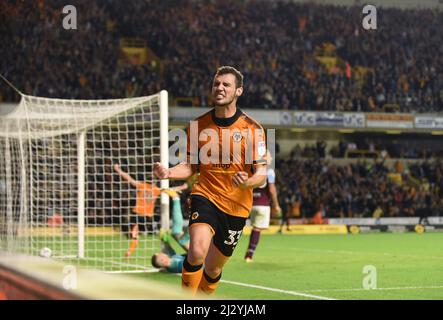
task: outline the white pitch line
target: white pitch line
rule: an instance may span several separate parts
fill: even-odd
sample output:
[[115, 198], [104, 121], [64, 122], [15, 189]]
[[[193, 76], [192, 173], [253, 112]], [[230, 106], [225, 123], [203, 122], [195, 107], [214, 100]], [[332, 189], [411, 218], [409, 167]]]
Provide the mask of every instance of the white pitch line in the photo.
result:
[[[106, 263], [109, 263], [115, 265], [126, 267], [129, 267], [140, 268], [136, 271], [141, 272], [139, 271], [146, 272], [152, 272], [150, 271], [154, 268], [147, 268], [140, 265], [134, 264], [125, 263], [121, 262], [114, 261], [101, 258], [82, 258], [82, 260], [99, 261], [103, 261], [104, 259]], [[121, 271], [109, 271], [107, 272], [118, 273], [124, 273]]]
[[[300, 296], [313, 299], [322, 300], [337, 300], [337, 299], [305, 293], [290, 291], [279, 289], [262, 286], [249, 284], [238, 282], [226, 280], [220, 280], [220, 282], [229, 284], [258, 289], [274, 292], [297, 296]], [[177, 276], [181, 276], [181, 274], [176, 274]]]
[[300, 296], [313, 299], [322, 300], [335, 300], [337, 299], [321, 296], [304, 293], [298, 292], [279, 289], [262, 286], [243, 283], [225, 280], [221, 280], [221, 282], [240, 286], [247, 287], [264, 290], [268, 291], [281, 293], [296, 296]]
[[159, 269], [146, 269], [144, 270], [135, 270], [117, 271], [106, 271], [103, 273], [116, 274], [127, 274], [144, 273], [155, 273], [159, 272]]
[[406, 290], [410, 290], [431, 289], [443, 289], [443, 286], [413, 286], [409, 287], [395, 287], [379, 288], [369, 289], [359, 288], [339, 289], [325, 289], [307, 290], [304, 292], [343, 292], [362, 291], [368, 291], [366, 292], [375, 291]]

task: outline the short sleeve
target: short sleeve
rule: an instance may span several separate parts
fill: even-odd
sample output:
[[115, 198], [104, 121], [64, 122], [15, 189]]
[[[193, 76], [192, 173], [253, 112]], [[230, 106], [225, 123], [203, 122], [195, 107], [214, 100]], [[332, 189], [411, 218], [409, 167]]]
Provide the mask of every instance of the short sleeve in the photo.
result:
[[265, 133], [263, 128], [262, 127], [258, 127], [254, 129], [254, 152], [253, 163], [256, 164], [265, 164], [267, 163], [266, 158], [267, 150]]
[[271, 168], [269, 169], [268, 169], [267, 173], [267, 177], [268, 183], [270, 183], [275, 184], [276, 174], [275, 176], [275, 171]]

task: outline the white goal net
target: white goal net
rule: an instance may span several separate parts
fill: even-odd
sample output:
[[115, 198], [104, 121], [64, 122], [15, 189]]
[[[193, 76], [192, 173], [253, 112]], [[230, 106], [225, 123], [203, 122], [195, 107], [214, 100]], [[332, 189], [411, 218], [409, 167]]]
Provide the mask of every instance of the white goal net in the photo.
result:
[[160, 248], [158, 233], [161, 227], [168, 228], [169, 220], [169, 203], [167, 195], [159, 193], [159, 189], [168, 187], [167, 180], [159, 181], [153, 174], [153, 165], [156, 161], [168, 166], [168, 140], [167, 91], [147, 97], [112, 100], [68, 100], [43, 98], [23, 95], [20, 104], [11, 112], [0, 116], [0, 249], [12, 252], [23, 252], [34, 255], [42, 254], [84, 266], [110, 271], [145, 271], [150, 269], [151, 255]]

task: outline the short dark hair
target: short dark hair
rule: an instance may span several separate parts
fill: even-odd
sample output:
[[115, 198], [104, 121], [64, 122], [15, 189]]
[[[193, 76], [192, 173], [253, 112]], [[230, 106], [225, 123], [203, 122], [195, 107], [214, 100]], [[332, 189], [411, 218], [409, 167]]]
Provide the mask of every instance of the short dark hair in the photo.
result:
[[243, 81], [244, 77], [242, 73], [240, 71], [233, 67], [229, 66], [222, 66], [218, 68], [214, 78], [220, 75], [228, 74], [232, 74], [235, 76], [236, 80], [236, 87], [238, 88], [243, 87]]
[[153, 267], [157, 268], [161, 268], [162, 267], [158, 264], [157, 259], [157, 254], [154, 254], [151, 259], [151, 263]]

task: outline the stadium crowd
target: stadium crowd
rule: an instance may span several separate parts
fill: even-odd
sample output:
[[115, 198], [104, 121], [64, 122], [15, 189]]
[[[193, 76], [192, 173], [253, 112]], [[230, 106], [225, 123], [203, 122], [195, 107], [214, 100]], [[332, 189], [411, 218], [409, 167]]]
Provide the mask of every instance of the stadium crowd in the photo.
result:
[[361, 162], [340, 166], [323, 159], [315, 160], [279, 160], [276, 165], [277, 183], [280, 194], [280, 202], [283, 206], [283, 210], [288, 210], [295, 216], [309, 218], [320, 212], [323, 217], [375, 217], [420, 216], [443, 215], [443, 162], [439, 161], [434, 163], [427, 162], [412, 164], [406, 169], [400, 162], [391, 168], [382, 161]]
[[[137, 0], [133, 1], [99, 0], [92, 2], [72, 2], [78, 12], [78, 30], [65, 30], [62, 26], [64, 0], [48, 1], [40, 0], [30, 2], [0, 2], [0, 31], [2, 44], [0, 48], [0, 71], [24, 93], [41, 96], [80, 99], [118, 98], [151, 94], [165, 88], [175, 97], [197, 97], [200, 105], [208, 105], [208, 84], [217, 65], [230, 64], [239, 67], [245, 75], [245, 93], [239, 102], [242, 107], [291, 109], [296, 110], [360, 111], [369, 112], [382, 111], [385, 104], [398, 104], [401, 108], [392, 110], [406, 112], [443, 112], [443, 13], [430, 10], [383, 9], [378, 20], [378, 31], [366, 31], [361, 28], [361, 7], [342, 7], [280, 1], [221, 1]], [[276, 167], [282, 203], [290, 209], [298, 202], [300, 215], [310, 216], [320, 210], [324, 216], [405, 216], [416, 215], [423, 211], [443, 214], [443, 163], [410, 165], [407, 172], [400, 172], [403, 182], [401, 186], [388, 177], [390, 170], [385, 164], [350, 164], [342, 167], [328, 162], [325, 143], [320, 141], [314, 145], [294, 150], [291, 160], [280, 160]], [[119, 182], [114, 181], [111, 162], [107, 158], [89, 164], [88, 170], [94, 177], [90, 182], [90, 208], [104, 208], [99, 222], [107, 221], [115, 208], [129, 208], [133, 204], [120, 202], [129, 197]], [[160, 73], [158, 66], [119, 64], [119, 42], [124, 37], [145, 39], [152, 50], [162, 59], [165, 69]], [[342, 142], [328, 153], [333, 157], [343, 157], [349, 148], [385, 150], [391, 158], [413, 158], [428, 159], [442, 154], [430, 154], [423, 148], [396, 149], [397, 145], [384, 145], [371, 141], [362, 146], [352, 142]], [[330, 71], [314, 57], [326, 43], [332, 44], [341, 65]], [[0, 100], [10, 101], [15, 98], [12, 91], [4, 90], [1, 84]], [[147, 172], [149, 168], [140, 168], [137, 172]], [[90, 217], [97, 217], [97, 212], [91, 212]], [[316, 160], [300, 160], [303, 156]], [[367, 71], [359, 75], [359, 68]]]
[[350, 139], [352, 140], [340, 140], [339, 142], [328, 147], [325, 141], [319, 140], [304, 145], [296, 144], [290, 153], [290, 158], [295, 160], [303, 158], [378, 158], [401, 159], [408, 159], [429, 160], [443, 158], [443, 150], [437, 145], [429, 145], [413, 139], [401, 142], [396, 140]]
[[[64, 0], [40, 1], [14, 3], [6, 1], [0, 2], [0, 32], [2, 39], [0, 69], [17, 87], [27, 94], [54, 97], [85, 99], [108, 98], [151, 94], [166, 87], [174, 97], [197, 97], [200, 105], [210, 104], [207, 97], [209, 78], [217, 65], [230, 64], [239, 67], [245, 74], [246, 93], [239, 103], [244, 107], [296, 109], [301, 110], [382, 111], [385, 104], [400, 105], [393, 111], [414, 112], [443, 111], [443, 13], [426, 10], [383, 9], [378, 18], [378, 30], [366, 31], [361, 28], [362, 15], [360, 6], [346, 7], [277, 1], [203, 1], [158, 0], [71, 2], [78, 10], [78, 30], [66, 30], [62, 28]], [[165, 67], [162, 73], [153, 65], [118, 65], [119, 42], [122, 37], [142, 38], [163, 61]], [[339, 58], [339, 66], [329, 71], [314, 57], [325, 43], [333, 44], [335, 56]], [[13, 100], [13, 92], [4, 91], [3, 100]], [[363, 76], [356, 70], [364, 68]]]

